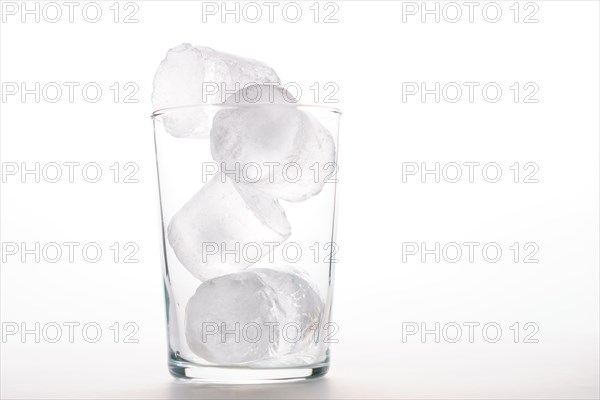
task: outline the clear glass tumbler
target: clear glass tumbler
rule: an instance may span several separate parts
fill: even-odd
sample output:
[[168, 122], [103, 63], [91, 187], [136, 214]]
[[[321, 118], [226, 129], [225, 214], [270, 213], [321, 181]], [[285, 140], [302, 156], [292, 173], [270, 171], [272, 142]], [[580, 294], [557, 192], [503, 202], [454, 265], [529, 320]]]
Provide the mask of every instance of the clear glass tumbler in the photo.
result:
[[[265, 382], [314, 378], [326, 374], [329, 367], [329, 345], [335, 338], [336, 327], [330, 320], [334, 270], [336, 259], [336, 198], [339, 110], [320, 106], [261, 104], [238, 105], [202, 105], [159, 110], [153, 113], [154, 131], [160, 198], [163, 241], [163, 272], [166, 303], [170, 373], [177, 378], [224, 383]], [[188, 133], [182, 135], [182, 126], [189, 126]]]

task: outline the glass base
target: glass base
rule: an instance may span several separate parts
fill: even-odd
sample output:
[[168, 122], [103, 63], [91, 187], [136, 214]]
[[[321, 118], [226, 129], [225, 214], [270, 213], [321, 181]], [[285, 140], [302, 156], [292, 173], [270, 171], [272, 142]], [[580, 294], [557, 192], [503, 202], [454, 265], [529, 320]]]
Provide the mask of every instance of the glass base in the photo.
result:
[[202, 366], [178, 360], [170, 360], [169, 365], [169, 370], [172, 376], [179, 380], [191, 382], [221, 384], [254, 384], [275, 383], [299, 381], [317, 378], [323, 376], [329, 371], [329, 364], [323, 364], [289, 368], [253, 368], [231, 367]]

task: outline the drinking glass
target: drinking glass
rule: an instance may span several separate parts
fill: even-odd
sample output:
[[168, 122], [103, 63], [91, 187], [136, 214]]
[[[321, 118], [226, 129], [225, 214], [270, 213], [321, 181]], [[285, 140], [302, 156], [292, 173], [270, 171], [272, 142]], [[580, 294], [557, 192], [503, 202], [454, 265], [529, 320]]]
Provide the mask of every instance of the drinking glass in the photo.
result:
[[[252, 105], [201, 105], [158, 110], [152, 114], [159, 187], [163, 245], [162, 260], [167, 319], [169, 372], [176, 378], [223, 383], [250, 383], [315, 378], [328, 373], [330, 359], [329, 344], [334, 341], [337, 327], [330, 321], [336, 256], [336, 199], [339, 110], [320, 106], [257, 104]], [[189, 134], [173, 133], [173, 125], [189, 127]], [[245, 152], [249, 154], [243, 163], [236, 156]], [[312, 180], [298, 179], [298, 174], [309, 174]]]

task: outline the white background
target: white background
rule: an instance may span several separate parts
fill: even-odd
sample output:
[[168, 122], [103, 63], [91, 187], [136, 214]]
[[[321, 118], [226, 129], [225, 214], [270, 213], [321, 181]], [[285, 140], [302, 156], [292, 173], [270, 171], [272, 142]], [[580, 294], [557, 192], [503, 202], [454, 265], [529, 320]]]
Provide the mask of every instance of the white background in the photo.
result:
[[[81, 1], [70, 24], [66, 6], [58, 23], [4, 14], [0, 32], [0, 81], [29, 84], [55, 82], [99, 83], [104, 93], [97, 103], [87, 102], [76, 89], [74, 103], [69, 103], [66, 90], [58, 103], [13, 94], [0, 103], [1, 157], [4, 172], [10, 163], [99, 163], [104, 174], [98, 184], [84, 181], [79, 168], [72, 184], [64, 176], [57, 184], [17, 174], [4, 177], [1, 194], [1, 237], [3, 243], [97, 242], [105, 252], [98, 263], [85, 262], [79, 251], [73, 264], [65, 256], [57, 263], [5, 254], [1, 269], [1, 321], [31, 328], [37, 323], [96, 322], [104, 330], [100, 341], [88, 344], [77, 329], [73, 344], [64, 337], [57, 343], [16, 334], [1, 342], [1, 398], [202, 398], [206, 397], [379, 398], [599, 398], [599, 270], [599, 3], [594, 1], [538, 1], [526, 7], [522, 1], [517, 24], [512, 1], [497, 3], [503, 12], [497, 24], [484, 20], [481, 2], [469, 23], [467, 6], [459, 2], [463, 17], [455, 24], [429, 15], [423, 24], [419, 14], [402, 16], [409, 4], [391, 1], [338, 1], [337, 24], [322, 21], [335, 8], [322, 9], [316, 24], [310, 2], [300, 2], [303, 13], [298, 24], [285, 21], [278, 7], [271, 24], [260, 1], [264, 15], [259, 23], [203, 15], [202, 2], [136, 1], [138, 23], [124, 23], [124, 2], [116, 24], [110, 2], [99, 2], [104, 13], [97, 24], [84, 21]], [[325, 379], [298, 384], [240, 387], [191, 386], [175, 383], [167, 373], [164, 307], [161, 277], [159, 219], [150, 98], [153, 73], [168, 49], [184, 41], [262, 60], [275, 68], [283, 82], [300, 82], [303, 102], [314, 102], [309, 86], [333, 82], [339, 86], [337, 107], [341, 108], [338, 241], [340, 248], [335, 287], [334, 319], [340, 328], [332, 353], [332, 368]], [[416, 255], [401, 259], [403, 242], [426, 242], [429, 248], [451, 242], [499, 243], [504, 253], [497, 263], [486, 262], [479, 246], [472, 264], [464, 257], [456, 263]], [[418, 175], [402, 178], [403, 163], [481, 163], [471, 184], [465, 174], [458, 183], [436, 182], [430, 174], [424, 184]], [[473, 103], [465, 89], [458, 103], [415, 95], [403, 102], [403, 82], [435, 84], [479, 82]], [[427, 325], [480, 322], [472, 344], [465, 329], [458, 343], [416, 335], [401, 339], [405, 322]], [[114, 262], [109, 246], [116, 242], [138, 244], [137, 263]], [[114, 82], [138, 84], [137, 103], [115, 102], [110, 87]], [[111, 164], [137, 163], [137, 183], [114, 183]], [[536, 163], [538, 183], [513, 182], [512, 164]], [[536, 263], [523, 263], [523, 248], [516, 264], [509, 246], [516, 242], [537, 244]], [[481, 175], [482, 164], [498, 162], [503, 173], [498, 183], [488, 183]], [[503, 90], [501, 99], [493, 104], [481, 96], [481, 86], [495, 81]], [[493, 321], [503, 329], [497, 344], [484, 340], [480, 327]], [[138, 343], [123, 343], [123, 325], [129, 321], [139, 325]], [[523, 343], [527, 321], [538, 325], [537, 343]], [[537, 84], [536, 103], [524, 103], [524, 83]], [[117, 344], [109, 327], [118, 321], [122, 333]], [[510, 87], [517, 81], [522, 89], [516, 104]], [[520, 323], [520, 338], [515, 344], [511, 325]], [[535, 9], [536, 24], [523, 21]]]

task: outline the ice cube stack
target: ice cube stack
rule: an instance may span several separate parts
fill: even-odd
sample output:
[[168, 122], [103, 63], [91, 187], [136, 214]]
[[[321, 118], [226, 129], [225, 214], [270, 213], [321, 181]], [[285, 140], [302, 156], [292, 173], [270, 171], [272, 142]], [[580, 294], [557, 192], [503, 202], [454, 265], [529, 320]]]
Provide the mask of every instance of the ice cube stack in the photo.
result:
[[[309, 168], [335, 162], [335, 144], [331, 133], [314, 117], [292, 105], [297, 100], [281, 86], [281, 81], [273, 69], [260, 62], [220, 52], [204, 47], [183, 44], [170, 50], [156, 72], [152, 100], [156, 108], [191, 106], [202, 104], [224, 104], [223, 108], [213, 116], [199, 107], [184, 108], [173, 114], [166, 113], [163, 119], [164, 129], [174, 137], [188, 139], [209, 139], [212, 157], [221, 167], [221, 173], [203, 186], [172, 218], [167, 229], [168, 241], [178, 260], [193, 276], [202, 282], [187, 304], [185, 315], [185, 331], [187, 343], [192, 352], [210, 362], [221, 365], [265, 363], [275, 359], [301, 360], [306, 363], [307, 354], [314, 356], [319, 352], [311, 331], [320, 322], [324, 309], [323, 301], [308, 275], [289, 267], [271, 269], [250, 268], [258, 259], [222, 257], [223, 249], [245, 248], [249, 243], [261, 245], [259, 254], [265, 257], [273, 247], [264, 243], [283, 243], [290, 237], [292, 230], [280, 201], [301, 202], [320, 193], [329, 175], [316, 176]], [[243, 329], [260, 327], [262, 334], [258, 340], [246, 340], [227, 333], [237, 324]], [[290, 324], [299, 327], [301, 340], [287, 340], [282, 329]], [[250, 164], [259, 166], [261, 172], [259, 179], [235, 172]], [[287, 179], [286, 170], [291, 164], [294, 168], [293, 180]]]

